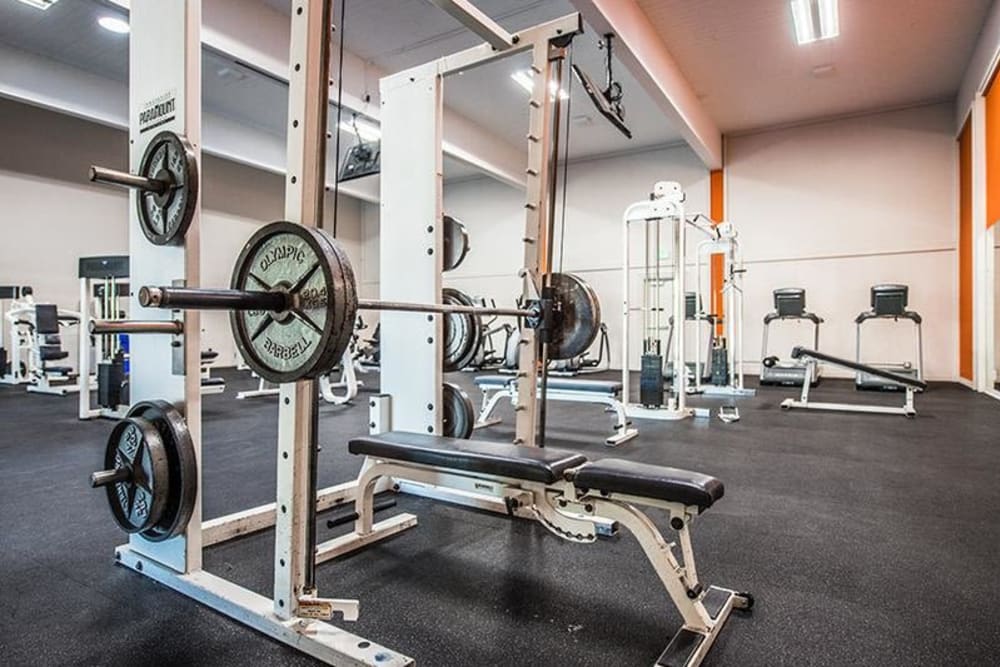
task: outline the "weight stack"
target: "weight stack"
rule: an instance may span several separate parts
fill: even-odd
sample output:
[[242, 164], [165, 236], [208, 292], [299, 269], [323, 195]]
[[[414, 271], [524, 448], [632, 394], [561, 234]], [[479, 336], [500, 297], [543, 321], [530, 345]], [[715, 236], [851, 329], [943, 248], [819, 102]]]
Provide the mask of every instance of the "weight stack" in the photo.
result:
[[98, 405], [110, 409], [116, 409], [122, 404], [122, 387], [124, 380], [124, 361], [98, 362]]
[[640, 386], [640, 403], [647, 407], [662, 407], [664, 396], [662, 362], [662, 356], [658, 354], [643, 354], [641, 363]]
[[711, 371], [711, 384], [718, 386], [722, 386], [727, 384], [729, 379], [729, 373], [727, 348], [725, 344], [721, 344], [712, 348]]

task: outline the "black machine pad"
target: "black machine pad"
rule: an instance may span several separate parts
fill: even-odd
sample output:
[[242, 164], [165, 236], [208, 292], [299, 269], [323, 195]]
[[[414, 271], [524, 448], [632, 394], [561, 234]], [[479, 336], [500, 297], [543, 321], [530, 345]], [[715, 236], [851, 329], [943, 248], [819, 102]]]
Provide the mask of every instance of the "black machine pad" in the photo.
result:
[[576, 486], [604, 492], [618, 493], [679, 503], [686, 505], [695, 505], [704, 510], [724, 496], [724, 485], [720, 480], [704, 474], [668, 467], [646, 464], [620, 459], [605, 459], [586, 464], [571, 473], [572, 480]]
[[383, 434], [358, 437], [349, 441], [349, 451], [354, 454], [368, 455], [381, 459], [395, 460], [468, 472], [514, 478], [543, 483], [557, 482], [568, 469], [586, 463], [586, 458], [579, 454], [556, 449], [528, 447], [477, 440], [467, 440], [404, 432], [389, 432]]
[[[583, 379], [549, 377], [547, 381], [547, 389], [561, 391], [575, 391], [606, 394], [618, 394], [622, 388], [622, 383], [617, 381], [606, 381]], [[480, 387], [502, 387], [516, 380], [512, 376], [492, 375], [490, 376], [477, 376], [474, 383]]]

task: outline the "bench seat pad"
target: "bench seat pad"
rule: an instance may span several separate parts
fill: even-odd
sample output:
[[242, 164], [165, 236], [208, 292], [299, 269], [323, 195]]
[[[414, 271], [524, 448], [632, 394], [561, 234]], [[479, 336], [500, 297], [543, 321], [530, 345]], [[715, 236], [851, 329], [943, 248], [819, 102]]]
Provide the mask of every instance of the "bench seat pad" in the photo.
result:
[[[619, 394], [623, 384], [619, 381], [608, 381], [572, 378], [549, 377], [547, 383], [548, 390], [575, 391], [588, 392], [606, 394]], [[474, 381], [479, 388], [488, 387], [504, 387], [515, 380], [513, 376], [495, 375], [477, 376]]]
[[579, 454], [558, 449], [527, 447], [486, 441], [458, 439], [432, 435], [403, 432], [389, 432], [350, 439], [348, 448], [351, 453], [371, 456], [380, 459], [401, 461], [487, 475], [498, 476], [543, 483], [553, 483], [563, 478], [565, 470], [586, 463], [586, 458]]
[[571, 473], [572, 480], [576, 486], [598, 491], [618, 493], [679, 503], [706, 509], [724, 496], [724, 484], [716, 478], [700, 473], [620, 459], [604, 459], [585, 464]]

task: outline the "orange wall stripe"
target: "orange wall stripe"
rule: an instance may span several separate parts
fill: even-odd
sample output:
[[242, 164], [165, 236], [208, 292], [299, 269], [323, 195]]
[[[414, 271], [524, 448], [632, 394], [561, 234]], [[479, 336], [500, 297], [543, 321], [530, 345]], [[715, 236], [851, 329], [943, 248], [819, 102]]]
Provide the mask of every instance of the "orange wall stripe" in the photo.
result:
[[1000, 85], [998, 81], [1000, 73], [999, 67], [987, 88], [985, 99], [986, 150], [986, 206], [987, 214], [986, 225], [988, 229], [1000, 220]]
[[972, 149], [971, 120], [967, 120], [959, 136], [959, 234], [958, 245], [959, 283], [959, 372], [961, 377], [972, 382], [974, 373], [973, 350], [973, 242]]
[[[719, 318], [716, 325], [716, 335], [721, 335], [724, 331], [722, 324], [722, 317], [724, 317], [724, 305], [722, 292], [724, 281], [725, 260], [723, 254], [718, 253], [711, 256], [710, 272], [711, 278], [711, 312]], [[724, 189], [723, 169], [710, 171], [710, 218], [717, 223], [724, 221]]]

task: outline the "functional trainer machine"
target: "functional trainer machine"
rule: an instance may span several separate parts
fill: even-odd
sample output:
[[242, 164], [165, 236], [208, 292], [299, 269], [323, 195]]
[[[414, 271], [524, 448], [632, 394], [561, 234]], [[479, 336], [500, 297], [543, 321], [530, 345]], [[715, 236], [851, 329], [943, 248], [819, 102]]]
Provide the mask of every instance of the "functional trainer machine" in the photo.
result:
[[817, 364], [810, 364], [804, 359], [782, 360], [778, 357], [769, 354], [769, 336], [771, 324], [777, 321], [810, 322], [813, 326], [812, 349], [819, 350], [819, 332], [823, 319], [814, 313], [806, 310], [806, 294], [803, 288], [781, 288], [773, 290], [774, 311], [765, 315], [763, 322], [762, 353], [762, 361], [759, 381], [761, 385], [773, 385], [800, 386], [807, 381], [814, 387], [820, 382], [821, 370]]
[[[416, 516], [403, 513], [375, 523], [375, 492], [414, 484], [445, 499], [535, 520], [562, 539], [586, 544], [619, 526], [634, 533], [685, 623], [657, 663], [696, 666], [702, 661], [734, 609], [750, 609], [752, 596], [699, 582], [688, 525], [723, 496], [722, 482], [707, 475], [620, 460], [588, 461], [581, 455], [536, 447], [544, 442], [544, 408], [536, 410], [536, 390], [544, 396], [546, 359], [576, 355], [592, 343], [600, 322], [577, 315], [594, 311], [586, 290], [563, 291], [550, 284], [551, 248], [551, 166], [560, 103], [549, 94], [549, 83], [559, 80], [566, 49], [583, 24], [575, 14], [512, 35], [462, 3], [442, 3], [488, 43], [382, 80], [382, 177], [384, 220], [400, 232], [382, 234], [382, 296], [411, 301], [358, 300], [351, 264], [337, 241], [316, 228], [322, 211], [329, 82], [330, 6], [326, 0], [298, 0], [291, 16], [288, 160], [285, 220], [262, 227], [248, 241], [235, 266], [230, 290], [198, 288], [197, 233], [197, 193], [168, 171], [146, 172], [141, 155], [156, 143], [141, 133], [150, 113], [132, 114], [132, 174], [104, 172], [105, 179], [156, 194], [182, 189], [187, 208], [176, 217], [139, 205], [131, 216], [133, 279], [141, 281], [137, 305], [153, 309], [150, 321], [133, 323], [133, 349], [135, 403], [108, 440], [105, 470], [93, 474], [91, 483], [105, 488], [115, 521], [131, 535], [128, 544], [116, 549], [117, 562], [327, 663], [394, 667], [414, 664], [412, 659], [328, 623], [334, 615], [358, 619], [359, 600], [320, 598], [315, 581], [316, 564], [365, 547], [416, 525]], [[489, 309], [438, 303], [442, 234], [424, 221], [439, 219], [441, 86], [444, 74], [530, 50], [536, 75], [532, 94], [524, 306]], [[246, 363], [268, 381], [280, 383], [276, 502], [204, 523], [200, 512], [199, 308], [230, 310], [233, 333]], [[441, 437], [441, 314], [518, 316], [525, 322], [518, 389], [525, 401], [518, 415], [516, 444], [486, 443]], [[348, 346], [357, 308], [383, 310], [383, 392], [371, 400], [373, 436], [352, 440], [350, 451], [367, 457], [358, 480], [322, 490], [316, 489], [315, 470], [318, 446], [314, 379], [330, 370]], [[144, 99], [179, 110], [159, 126], [198, 147], [199, 0], [174, 3], [135, 0], [131, 8], [132, 109], [142, 111]], [[262, 596], [201, 568], [202, 548], [273, 525], [275, 538], [273, 598]], [[348, 534], [317, 545], [315, 512], [346, 504], [354, 505], [354, 528]], [[640, 506], [666, 511], [678, 543], [668, 543]], [[411, 271], [392, 271], [405, 248]], [[162, 334], [185, 336], [179, 345], [166, 345]], [[412, 341], [425, 338], [428, 343], [414, 356]]]
[[[922, 317], [916, 312], [907, 309], [908, 301], [908, 286], [901, 284], [880, 284], [871, 287], [871, 309], [860, 313], [855, 320], [856, 324], [856, 362], [889, 371], [893, 374], [922, 380], [923, 358], [922, 335]], [[915, 346], [914, 354], [916, 361], [891, 362], [881, 362], [873, 364], [864, 364], [862, 349], [862, 325], [867, 322], [879, 319], [897, 321], [906, 319], [914, 324]], [[856, 374], [855, 381], [857, 389], [885, 391], [907, 391], [907, 386], [891, 378], [859, 370]]]
[[[669, 396], [665, 396], [663, 373], [665, 366], [663, 332], [668, 329], [668, 319], [683, 323], [686, 315], [685, 249], [687, 220], [684, 207], [685, 195], [679, 183], [663, 181], [655, 184], [650, 197], [630, 205], [623, 215], [622, 387], [627, 416], [631, 417], [667, 420], [679, 420], [694, 416], [709, 417], [708, 410], [689, 408], [686, 403], [689, 369], [685, 361], [686, 337], [680, 334], [671, 346], [669, 362], [676, 371], [669, 390]], [[630, 357], [630, 328], [633, 312], [640, 312], [642, 319], [642, 355], [639, 400], [634, 403], [630, 395], [629, 361]], [[644, 234], [644, 264], [641, 307], [630, 306], [631, 284], [631, 231], [632, 227], [641, 227]], [[665, 287], [668, 283], [672, 288], [672, 313], [668, 314], [663, 304]], [[673, 268], [669, 277], [663, 262], [664, 255], [670, 257]], [[664, 242], [663, 226], [668, 226], [670, 243]]]
[[[819, 363], [827, 363], [892, 382], [904, 388], [905, 398], [903, 407], [865, 404], [819, 402], [809, 401], [811, 383], [803, 382], [799, 400], [789, 398], [780, 403], [783, 409], [801, 408], [822, 410], [860, 412], [883, 414], [895, 414], [913, 418], [916, 414], [914, 399], [915, 393], [926, 389], [926, 383], [911, 376], [897, 374], [882, 368], [870, 366], [800, 347], [795, 347], [792, 351], [792, 358], [804, 361], [805, 365], [814, 367]], [[774, 362], [772, 357], [765, 360], [765, 364]], [[809, 373], [816, 373], [815, 368], [809, 368]]]

